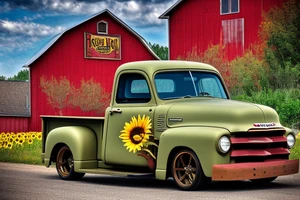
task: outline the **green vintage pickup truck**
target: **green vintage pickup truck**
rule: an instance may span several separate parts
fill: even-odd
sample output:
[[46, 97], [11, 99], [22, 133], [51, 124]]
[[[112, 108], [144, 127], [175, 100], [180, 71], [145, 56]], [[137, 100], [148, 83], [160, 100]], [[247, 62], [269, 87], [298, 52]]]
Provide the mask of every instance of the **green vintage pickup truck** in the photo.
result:
[[200, 189], [207, 185], [210, 180], [220, 181], [237, 180], [250, 180], [254, 182], [271, 182], [278, 176], [299, 173], [299, 160], [289, 160], [290, 149], [295, 145], [295, 136], [291, 130], [282, 126], [277, 113], [271, 108], [261, 105], [230, 100], [229, 94], [219, 73], [214, 67], [202, 63], [182, 61], [142, 61], [124, 64], [116, 71], [110, 107], [105, 110], [105, 117], [78, 117], [42, 116], [43, 128], [43, 140], [42, 157], [46, 167], [50, 166], [51, 162], [55, 162], [57, 171], [61, 178], [67, 180], [79, 179], [86, 173], [93, 173], [126, 176], [132, 174], [150, 174], [157, 179], [165, 180], [172, 176], [177, 186], [183, 190], [193, 190]]

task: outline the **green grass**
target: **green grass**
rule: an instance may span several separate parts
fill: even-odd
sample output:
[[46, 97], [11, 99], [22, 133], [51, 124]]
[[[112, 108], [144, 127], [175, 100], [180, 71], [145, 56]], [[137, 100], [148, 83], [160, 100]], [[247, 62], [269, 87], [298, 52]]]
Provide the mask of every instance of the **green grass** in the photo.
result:
[[40, 140], [33, 140], [35, 141], [31, 144], [25, 143], [22, 145], [16, 145], [15, 143], [11, 149], [7, 148], [1, 148], [0, 151], [0, 161], [3, 162], [23, 163], [28, 164], [33, 164], [42, 165], [41, 153], [42, 151], [42, 141]]
[[291, 150], [290, 159], [300, 159], [300, 138], [299, 135], [296, 143], [296, 144]]

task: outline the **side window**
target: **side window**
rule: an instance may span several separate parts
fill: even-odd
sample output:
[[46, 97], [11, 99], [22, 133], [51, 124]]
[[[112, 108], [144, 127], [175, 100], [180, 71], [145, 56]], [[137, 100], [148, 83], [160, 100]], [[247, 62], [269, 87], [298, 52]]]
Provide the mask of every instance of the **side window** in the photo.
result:
[[151, 97], [149, 87], [147, 82], [144, 76], [140, 74], [134, 73], [129, 73], [127, 74], [122, 74], [119, 80], [119, 84], [118, 85], [116, 101], [118, 103], [146, 103], [150, 101]]
[[222, 0], [220, 1], [221, 3], [220, 8], [221, 10], [221, 14], [223, 14], [238, 13], [239, 11], [239, 0]]

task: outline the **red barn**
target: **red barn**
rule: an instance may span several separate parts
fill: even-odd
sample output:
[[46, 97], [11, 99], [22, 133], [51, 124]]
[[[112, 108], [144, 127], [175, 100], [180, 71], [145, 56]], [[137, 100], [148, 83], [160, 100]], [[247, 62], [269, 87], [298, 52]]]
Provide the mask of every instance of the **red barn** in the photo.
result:
[[170, 59], [176, 59], [180, 56], [185, 57], [188, 52], [192, 52], [193, 48], [196, 48], [199, 53], [204, 52], [210, 44], [215, 45], [220, 44], [225, 47], [225, 51], [229, 60], [243, 54], [245, 49], [258, 40], [258, 32], [260, 23], [261, 23], [263, 11], [267, 11], [274, 6], [281, 6], [285, 0], [180, 0], [159, 17], [162, 19], [168, 19], [169, 45]]
[[[116, 70], [121, 64], [132, 61], [159, 59], [142, 37], [112, 13], [108, 10], [104, 10], [85, 21], [67, 30], [56, 36], [25, 65], [30, 71], [30, 77], [31, 115], [28, 121], [28, 130], [21, 130], [24, 131], [41, 131], [41, 122], [40, 115], [50, 115], [59, 114], [48, 102], [47, 95], [41, 90], [41, 77], [47, 80], [55, 79], [59, 82], [61, 77], [63, 77], [76, 87], [80, 87], [81, 80], [87, 81], [91, 79], [95, 82], [100, 83], [104, 90], [110, 93], [112, 88], [114, 74]], [[16, 129], [19, 123], [24, 123], [23, 118], [4, 117], [0, 117], [0, 131], [21, 131]], [[79, 116], [94, 116], [95, 112], [85, 112], [79, 109], [75, 109], [71, 107], [61, 109], [60, 114]], [[3, 125], [8, 122], [14, 126]], [[3, 127], [10, 127], [10, 129], [3, 130]]]

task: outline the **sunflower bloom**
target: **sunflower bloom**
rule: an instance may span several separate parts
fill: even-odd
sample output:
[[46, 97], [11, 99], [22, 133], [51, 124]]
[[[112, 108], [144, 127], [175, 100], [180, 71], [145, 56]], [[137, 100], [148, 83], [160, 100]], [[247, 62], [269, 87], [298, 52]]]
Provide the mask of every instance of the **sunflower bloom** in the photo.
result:
[[129, 152], [131, 152], [136, 153], [136, 152], [141, 150], [143, 148], [142, 147], [146, 146], [150, 136], [153, 136], [151, 132], [152, 125], [151, 120], [148, 116], [143, 115], [143, 117], [142, 118], [139, 114], [137, 119], [134, 115], [134, 117], [132, 117], [130, 122], [125, 122], [125, 124], [124, 128], [121, 132], [121, 135], [118, 137], [125, 143], [124, 145]]
[[1, 137], [4, 141], [7, 137], [6, 133], [2, 132], [1, 135]]
[[20, 139], [19, 137], [18, 144], [23, 145], [24, 141], [25, 141], [24, 137], [21, 137]]
[[12, 149], [13, 145], [13, 143], [12, 142], [8, 142], [6, 146], [6, 148], [11, 149]]
[[31, 138], [34, 139], [37, 137], [36, 132], [31, 132]]
[[42, 138], [42, 132], [37, 132], [36, 138], [39, 140], [43, 139]]
[[14, 138], [10, 137], [9, 139], [8, 137], [8, 142], [11, 143], [15, 142], [14, 141]]
[[14, 139], [15, 137], [16, 139], [16, 134], [12, 132], [10, 136], [10, 137]]
[[28, 142], [27, 140], [28, 144], [32, 144], [33, 143], [33, 139], [32, 138], [28, 138]]

